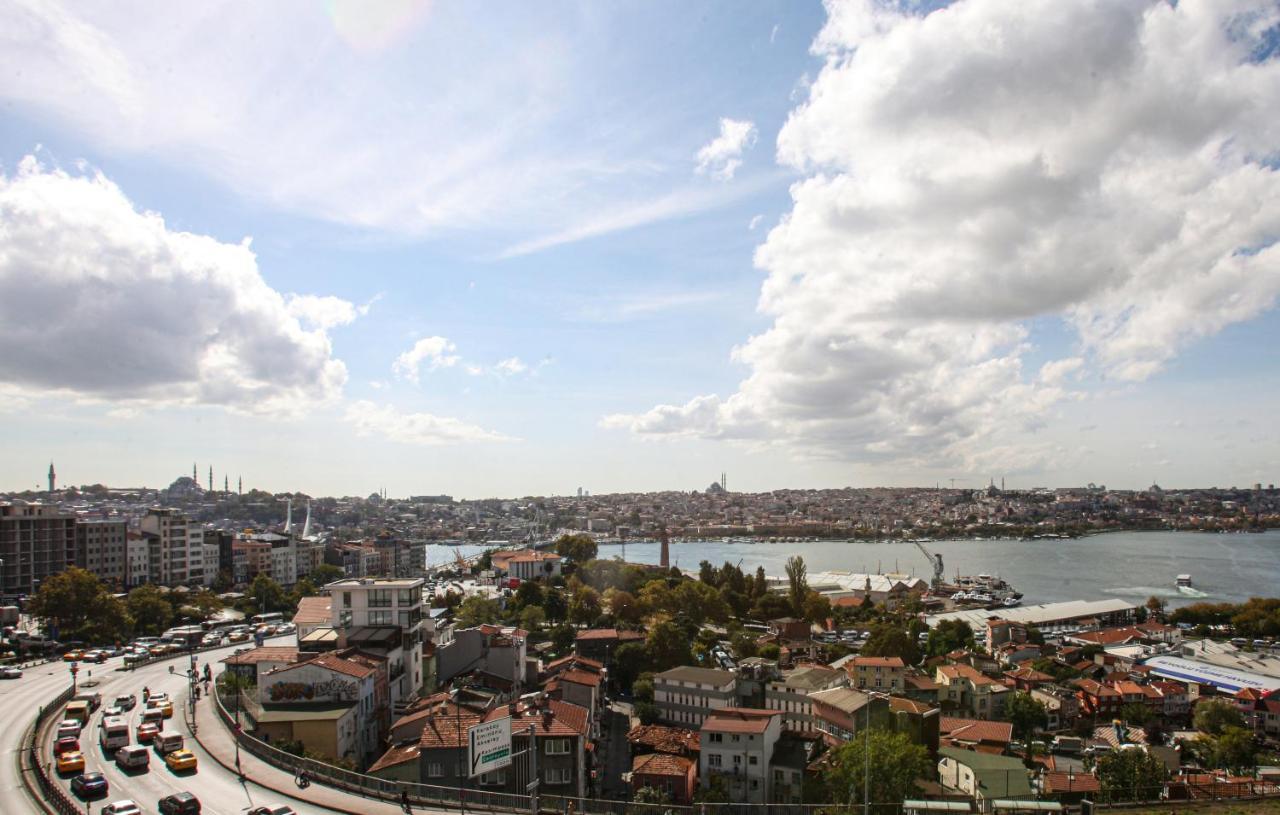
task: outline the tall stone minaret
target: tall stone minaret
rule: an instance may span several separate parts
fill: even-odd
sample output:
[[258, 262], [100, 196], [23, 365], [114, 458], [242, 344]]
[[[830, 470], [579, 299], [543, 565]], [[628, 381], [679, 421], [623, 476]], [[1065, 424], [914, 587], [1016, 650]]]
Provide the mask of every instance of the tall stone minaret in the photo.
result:
[[208, 490], [211, 494], [214, 488], [213, 481], [213, 469], [211, 465], [210, 465], [208, 473]]
[[48, 472], [48, 491], [51, 493], [55, 492], [56, 484], [56, 474], [53, 462], [51, 461]]
[[238, 479], [238, 495], [243, 495], [243, 479], [241, 475]]
[[192, 480], [198, 486], [199, 483], [198, 478], [198, 473], [197, 466], [196, 462], [193, 462]]
[[224, 474], [224, 491], [223, 489], [224, 494], [229, 494], [229, 475]]

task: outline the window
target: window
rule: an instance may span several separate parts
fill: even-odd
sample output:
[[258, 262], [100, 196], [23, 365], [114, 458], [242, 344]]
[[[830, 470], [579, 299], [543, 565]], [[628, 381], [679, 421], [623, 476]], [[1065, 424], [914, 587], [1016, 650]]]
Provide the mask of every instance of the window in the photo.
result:
[[751, 755], [749, 758], [749, 764], [753, 766], [758, 765], [758, 757], [755, 755]]
[[415, 605], [414, 598], [414, 590], [410, 589], [401, 589], [397, 591], [396, 604], [400, 606], [410, 606]]
[[429, 763], [427, 766], [427, 776], [433, 778], [438, 778], [443, 777], [443, 766], [439, 763]]
[[561, 785], [570, 783], [571, 779], [571, 770], [568, 768], [551, 768], [546, 771], [545, 780], [548, 785]]
[[388, 626], [392, 624], [392, 611], [370, 611], [368, 615], [369, 626]]
[[722, 756], [719, 754], [710, 754], [708, 757], [708, 765], [711, 767], [722, 767]]
[[735, 767], [741, 766], [742, 762], [742, 755], [733, 755], [733, 763]]
[[389, 608], [391, 605], [391, 589], [375, 589], [368, 592], [367, 604], [369, 608]]
[[740, 742], [741, 738], [739, 734], [732, 734], [732, 738], [731, 736], [733, 742]]
[[709, 738], [710, 742], [715, 743], [723, 743], [723, 734], [719, 733], [710, 733]]
[[342, 592], [343, 604], [343, 608], [351, 608], [351, 592], [347, 591]]
[[567, 738], [549, 738], [544, 740], [545, 747], [544, 752], [547, 755], [567, 755], [570, 751], [570, 740]]
[[348, 610], [340, 611], [339, 627], [343, 628], [347, 628], [351, 627], [353, 621], [352, 612]]
[[491, 772], [482, 774], [479, 778], [479, 784], [482, 786], [498, 786], [505, 785], [506, 781], [506, 770], [496, 770]]

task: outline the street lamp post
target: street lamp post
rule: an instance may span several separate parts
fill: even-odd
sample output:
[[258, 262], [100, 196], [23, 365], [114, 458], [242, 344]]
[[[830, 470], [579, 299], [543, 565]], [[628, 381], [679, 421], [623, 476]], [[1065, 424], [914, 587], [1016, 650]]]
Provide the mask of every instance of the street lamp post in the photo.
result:
[[74, 695], [77, 691], [77, 685], [78, 663], [72, 662], [70, 665], [69, 669], [72, 681], [72, 691]]

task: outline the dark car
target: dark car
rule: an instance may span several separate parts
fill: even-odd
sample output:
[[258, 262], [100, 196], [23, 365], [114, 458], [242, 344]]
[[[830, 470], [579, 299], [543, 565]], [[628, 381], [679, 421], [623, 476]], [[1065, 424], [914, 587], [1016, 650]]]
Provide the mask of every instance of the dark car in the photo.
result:
[[95, 771], [78, 775], [72, 778], [70, 785], [73, 792], [81, 798], [85, 798], [108, 794], [108, 783], [103, 773]]
[[163, 815], [196, 815], [201, 812], [201, 804], [198, 798], [190, 792], [179, 792], [162, 798], [158, 803], [159, 812]]

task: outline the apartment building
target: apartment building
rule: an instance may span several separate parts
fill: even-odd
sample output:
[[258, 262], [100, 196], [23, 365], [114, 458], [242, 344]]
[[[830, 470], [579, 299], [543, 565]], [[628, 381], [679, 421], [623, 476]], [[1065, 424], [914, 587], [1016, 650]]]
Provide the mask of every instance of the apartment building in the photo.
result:
[[176, 509], [168, 508], [152, 508], [140, 519], [139, 528], [148, 541], [150, 582], [162, 585], [204, 585], [204, 572], [203, 529]]
[[377, 735], [386, 729], [382, 720], [388, 713], [378, 700], [378, 671], [374, 666], [330, 653], [276, 668], [260, 675], [258, 689], [259, 711], [253, 711], [258, 732], [270, 736], [273, 741], [301, 741], [309, 751], [334, 759], [352, 760], [359, 766], [367, 766], [381, 750]]
[[764, 690], [765, 709], [779, 711], [782, 715], [782, 725], [785, 730], [802, 732], [816, 730], [809, 694], [849, 684], [848, 676], [842, 671], [824, 666], [810, 665], [791, 670], [778, 679], [768, 682]]
[[826, 737], [827, 742], [842, 743], [852, 739], [855, 734], [870, 727], [889, 728], [892, 724], [889, 704], [885, 696], [871, 694], [848, 687], [839, 687], [812, 693], [808, 697], [812, 707], [815, 729]]
[[441, 685], [451, 682], [455, 677], [475, 673], [499, 680], [498, 685], [510, 684], [508, 695], [512, 698], [518, 697], [526, 686], [536, 683], [536, 662], [529, 659], [527, 649], [527, 632], [518, 628], [485, 624], [467, 629], [456, 630], [451, 641], [439, 647], [436, 652], [437, 680]]
[[860, 656], [849, 661], [845, 666], [850, 678], [850, 684], [858, 689], [879, 691], [885, 693], [902, 693], [905, 686], [906, 666], [901, 657], [864, 657]]
[[976, 719], [990, 719], [998, 716], [1010, 689], [998, 681], [987, 676], [969, 665], [961, 663], [938, 666], [935, 679], [939, 687], [939, 700], [944, 710], [962, 712]]
[[331, 624], [339, 633], [339, 647], [355, 646], [388, 659], [391, 704], [395, 705], [407, 701], [421, 689], [423, 676], [421, 623], [423, 617], [422, 598], [423, 578], [388, 579], [360, 578], [339, 580], [326, 585], [331, 601]]
[[150, 564], [150, 542], [149, 537], [140, 532], [129, 530], [126, 537], [126, 564], [124, 581], [125, 587], [130, 589], [146, 583], [150, 580], [151, 571]]
[[736, 676], [728, 671], [687, 666], [680, 666], [655, 675], [653, 679], [654, 685], [654, 703], [658, 710], [660, 719], [666, 723], [693, 728], [700, 727], [708, 715], [715, 710], [734, 706], [736, 699]]
[[74, 563], [76, 554], [76, 521], [72, 514], [63, 512], [52, 506], [17, 501], [0, 504], [0, 560], [4, 561], [0, 573], [0, 593], [9, 596], [34, 593], [41, 581]]
[[125, 586], [128, 569], [128, 526], [125, 520], [81, 520], [76, 523], [75, 564], [91, 572], [110, 585]]
[[782, 732], [782, 714], [778, 711], [728, 707], [710, 711], [700, 726], [699, 775], [703, 789], [709, 789], [714, 779], [723, 780], [730, 801], [751, 804], [763, 804], [770, 801], [770, 771], [774, 750]]

